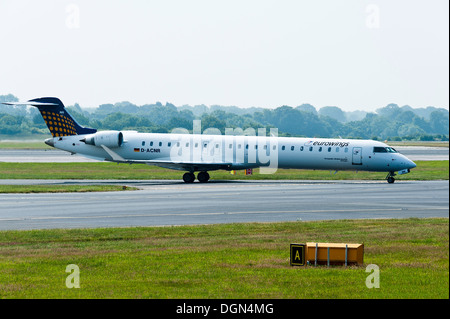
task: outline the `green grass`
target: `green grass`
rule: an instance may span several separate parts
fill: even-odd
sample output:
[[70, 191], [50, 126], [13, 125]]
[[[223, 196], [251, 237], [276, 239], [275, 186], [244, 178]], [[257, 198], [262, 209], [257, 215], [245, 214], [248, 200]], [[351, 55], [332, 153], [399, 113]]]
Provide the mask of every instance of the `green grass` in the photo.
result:
[[392, 141], [388, 141], [387, 145], [394, 146], [411, 146], [430, 147], [440, 147], [449, 148], [449, 141]]
[[[299, 298], [449, 298], [449, 219], [403, 219], [398, 220], [355, 220], [304, 222], [231, 224], [201, 226], [50, 230], [16, 231], [0, 231], [0, 298], [213, 298]], [[325, 242], [365, 243], [364, 265], [359, 267], [290, 267], [289, 262], [289, 244], [312, 241]], [[369, 264], [377, 264], [380, 270], [380, 289], [368, 289], [364, 283], [368, 275], [364, 268]], [[66, 267], [70, 264], [76, 264], [80, 270], [80, 288], [66, 289]]]
[[[145, 165], [135, 165], [108, 163], [0, 163], [0, 179], [136, 179], [140, 180], [161, 179], [174, 179], [181, 180], [183, 172]], [[329, 171], [288, 169], [280, 169], [274, 174], [259, 174], [259, 170], [255, 170], [253, 176], [245, 176], [243, 171], [238, 171], [236, 175], [232, 175], [226, 171], [210, 171], [211, 180], [233, 180], [237, 179], [260, 180], [374, 180], [384, 180], [387, 173], [381, 173], [345, 171], [339, 171], [336, 175]], [[445, 161], [416, 161], [417, 167], [407, 174], [397, 176], [396, 179], [401, 180], [449, 180], [449, 160]]]
[[132, 190], [136, 190], [137, 188], [125, 186], [111, 185], [0, 185], [0, 194], [3, 193], [60, 193], [65, 192], [106, 192], [113, 191]]

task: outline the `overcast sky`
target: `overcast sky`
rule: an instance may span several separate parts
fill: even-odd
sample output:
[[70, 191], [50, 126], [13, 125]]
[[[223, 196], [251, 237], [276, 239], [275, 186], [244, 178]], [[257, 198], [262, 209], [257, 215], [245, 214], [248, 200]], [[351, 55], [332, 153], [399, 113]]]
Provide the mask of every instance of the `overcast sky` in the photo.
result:
[[94, 107], [100, 104], [129, 101], [138, 105], [170, 102], [176, 105], [191, 104], [251, 106], [272, 108], [284, 105], [294, 106], [309, 102], [318, 109], [324, 106], [338, 106], [346, 111], [359, 110], [372, 111], [391, 103], [421, 107], [432, 106], [449, 108], [449, 0], [405, 0], [367, 1], [361, 0], [269, 1], [229, 0], [225, 1], [199, 0], [120, 1], [0, 0], [0, 94], [12, 93], [23, 100], [46, 96], [57, 96], [67, 105], [77, 102], [83, 107]]

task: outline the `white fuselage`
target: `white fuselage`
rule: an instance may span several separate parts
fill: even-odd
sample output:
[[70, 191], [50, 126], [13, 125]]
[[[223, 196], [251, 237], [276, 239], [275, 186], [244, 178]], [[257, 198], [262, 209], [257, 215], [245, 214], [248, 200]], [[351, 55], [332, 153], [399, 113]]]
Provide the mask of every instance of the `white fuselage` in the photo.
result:
[[[130, 131], [122, 131], [123, 137], [123, 145], [109, 148], [125, 160], [152, 165], [152, 161], [163, 161], [177, 163], [197, 163], [212, 164], [216, 163], [224, 165], [230, 170], [260, 167], [265, 167], [271, 169], [284, 168], [330, 170], [346, 170], [392, 172], [410, 169], [416, 166], [411, 160], [380, 142], [371, 140], [304, 138], [276, 137], [244, 136], [189, 134], [140, 133]], [[90, 135], [74, 135], [76, 136], [55, 137], [52, 142], [55, 148], [92, 158], [109, 161], [116, 161], [103, 147], [85, 144], [82, 140]], [[374, 152], [378, 148], [388, 148], [391, 152]], [[183, 168], [170, 167], [176, 169], [187, 170]], [[154, 165], [164, 166], [159, 163]], [[211, 168], [211, 170], [222, 168]]]

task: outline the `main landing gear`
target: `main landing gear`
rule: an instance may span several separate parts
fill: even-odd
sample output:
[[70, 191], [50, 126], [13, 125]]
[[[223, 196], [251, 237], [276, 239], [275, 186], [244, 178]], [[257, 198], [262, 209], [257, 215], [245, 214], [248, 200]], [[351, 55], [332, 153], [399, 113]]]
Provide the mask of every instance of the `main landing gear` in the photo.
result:
[[186, 183], [193, 183], [195, 179], [195, 175], [192, 173], [188, 172], [183, 175], [183, 181]]
[[[203, 171], [198, 173], [197, 178], [200, 183], [205, 183], [209, 181], [210, 176], [207, 171]], [[188, 172], [183, 175], [183, 181], [186, 183], [192, 183], [195, 181], [195, 177], [194, 173]]]
[[389, 172], [389, 173], [386, 178], [387, 182], [391, 184], [395, 182], [395, 180], [396, 179], [393, 177], [397, 175], [393, 172]]

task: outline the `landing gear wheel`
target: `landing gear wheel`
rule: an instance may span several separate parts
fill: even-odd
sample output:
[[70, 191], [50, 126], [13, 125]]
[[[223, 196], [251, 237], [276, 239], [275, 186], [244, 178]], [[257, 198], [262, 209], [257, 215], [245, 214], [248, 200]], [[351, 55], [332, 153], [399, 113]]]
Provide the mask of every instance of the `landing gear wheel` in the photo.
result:
[[186, 183], [193, 183], [195, 179], [195, 175], [192, 173], [188, 172], [183, 175], [183, 181]]
[[391, 184], [395, 182], [395, 180], [394, 176], [396, 176], [395, 172], [389, 172], [389, 173], [386, 178], [387, 182]]
[[200, 183], [204, 183], [208, 182], [208, 181], [210, 177], [208, 173], [206, 172], [201, 172], [199, 173], [198, 174], [197, 179], [198, 179]]

